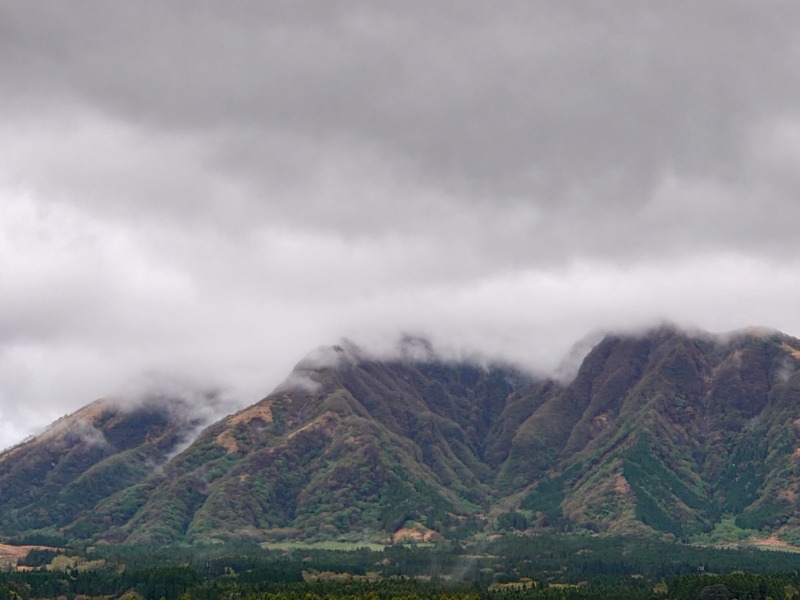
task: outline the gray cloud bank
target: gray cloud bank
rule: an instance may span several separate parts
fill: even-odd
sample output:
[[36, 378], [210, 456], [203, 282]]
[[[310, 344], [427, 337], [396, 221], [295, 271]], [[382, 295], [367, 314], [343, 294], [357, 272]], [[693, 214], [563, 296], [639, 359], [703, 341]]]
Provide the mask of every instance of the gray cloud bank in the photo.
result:
[[383, 347], [403, 332], [428, 335], [441, 345], [551, 370], [577, 339], [596, 328], [635, 327], [663, 318], [719, 331], [760, 323], [798, 335], [800, 164], [800, 8], [794, 2], [616, 2], [612, 3], [478, 2], [30, 2], [0, 1], [0, 447], [150, 370], [234, 389], [245, 405], [269, 391], [309, 349], [345, 336], [368, 346]]

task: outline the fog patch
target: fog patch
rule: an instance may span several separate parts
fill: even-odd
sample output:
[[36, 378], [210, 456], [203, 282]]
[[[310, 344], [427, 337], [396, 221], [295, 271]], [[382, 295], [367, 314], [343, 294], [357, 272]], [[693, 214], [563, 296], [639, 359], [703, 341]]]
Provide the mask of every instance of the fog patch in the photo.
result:
[[784, 356], [780, 361], [775, 371], [774, 375], [776, 383], [784, 384], [788, 383], [793, 374], [797, 372], [797, 364], [795, 360], [793, 360], [787, 356]]
[[749, 326], [743, 328], [710, 334], [714, 340], [724, 344], [730, 344], [744, 338], [753, 338], [765, 340], [777, 335], [784, 335], [778, 330], [770, 327], [762, 326]]
[[407, 335], [402, 337], [398, 345], [398, 350], [402, 358], [411, 362], [425, 363], [426, 362], [435, 362], [437, 358], [434, 352], [433, 345], [430, 340], [420, 337]]
[[[395, 361], [414, 363], [434, 363], [453, 364], [466, 363], [487, 370], [496, 366], [511, 366], [511, 362], [493, 355], [483, 353], [476, 349], [447, 342], [428, 332], [418, 331], [414, 333], [403, 332], [396, 334], [375, 335], [371, 336], [363, 335], [357, 338], [358, 355], [361, 360], [369, 360], [390, 362]], [[523, 365], [514, 363], [514, 367], [523, 367]]]
[[319, 346], [307, 354], [296, 366], [294, 371], [299, 372], [311, 372], [329, 369], [337, 369], [346, 364], [356, 362], [362, 358], [362, 353], [359, 347], [347, 340], [341, 340], [338, 344], [330, 346]]
[[592, 350], [608, 333], [598, 330], [585, 336], [576, 342], [564, 357], [558, 367], [553, 371], [552, 376], [554, 379], [563, 385], [568, 385], [574, 380], [585, 358]]
[[311, 394], [317, 392], [321, 388], [321, 384], [313, 379], [310, 373], [296, 370], [291, 373], [282, 383], [277, 386], [273, 393], [283, 393], [297, 391], [302, 391]]
[[68, 435], [76, 436], [85, 444], [90, 447], [104, 448], [111, 447], [106, 439], [104, 433], [88, 421], [78, 420], [69, 429]]
[[462, 346], [434, 341], [432, 337], [418, 332], [393, 335], [378, 335], [357, 340], [343, 339], [338, 344], [318, 348], [301, 361], [289, 377], [277, 388], [276, 392], [300, 389], [313, 393], [319, 390], [318, 376], [326, 369], [337, 369], [372, 361], [386, 363], [399, 362], [413, 365], [438, 364], [451, 366], [468, 365], [484, 372], [499, 369], [509, 371], [508, 382], [512, 387], [519, 387], [523, 380], [533, 379], [540, 380], [553, 378], [553, 374], [525, 361], [516, 361]]
[[364, 359], [363, 354], [360, 348], [348, 340], [341, 340], [338, 344], [327, 346], [319, 346], [310, 352], [298, 362], [289, 375], [274, 389], [273, 393], [283, 393], [295, 391], [302, 391], [308, 393], [314, 393], [320, 390], [321, 384], [318, 380], [319, 374], [325, 371], [341, 369], [347, 365], [356, 364]]
[[198, 380], [155, 372], [150, 372], [131, 379], [115, 393], [109, 399], [116, 402], [122, 410], [132, 410], [142, 407], [159, 407], [168, 410], [170, 414], [182, 422], [205, 421], [216, 420], [239, 409], [242, 401], [224, 388]]
[[242, 400], [224, 389], [188, 379], [151, 372], [132, 379], [110, 398], [122, 411], [131, 411], [143, 408], [150, 409], [165, 410], [172, 421], [176, 423], [180, 431], [179, 439], [164, 459], [165, 464], [189, 447], [206, 427], [235, 412], [241, 407]]

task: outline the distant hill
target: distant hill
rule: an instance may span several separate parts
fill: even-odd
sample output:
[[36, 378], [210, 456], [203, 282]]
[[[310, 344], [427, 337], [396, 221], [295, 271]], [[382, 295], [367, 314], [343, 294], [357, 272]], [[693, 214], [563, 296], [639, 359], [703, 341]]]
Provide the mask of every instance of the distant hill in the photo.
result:
[[399, 359], [376, 360], [347, 345], [318, 350], [299, 364], [281, 387], [261, 401], [210, 426], [179, 452], [202, 421], [189, 417], [196, 407], [157, 397], [131, 408], [104, 399], [58, 422], [41, 436], [0, 454], [0, 531], [5, 537], [141, 543], [243, 539], [262, 541], [289, 539], [387, 540], [411, 527], [419, 537], [459, 539], [483, 530], [588, 531], [690, 540], [714, 534], [721, 520], [741, 536], [774, 534], [796, 544], [800, 539], [797, 501], [800, 448], [800, 341], [775, 331], [750, 330], [722, 337], [664, 327], [638, 335], [608, 335], [589, 351], [572, 382], [538, 379], [515, 368], [440, 361], [422, 340], [409, 340]]

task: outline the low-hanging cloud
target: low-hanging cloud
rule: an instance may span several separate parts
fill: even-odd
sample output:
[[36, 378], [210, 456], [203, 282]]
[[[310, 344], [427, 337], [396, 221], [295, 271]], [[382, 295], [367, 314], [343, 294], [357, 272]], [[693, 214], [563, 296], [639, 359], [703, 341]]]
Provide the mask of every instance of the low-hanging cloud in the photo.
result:
[[800, 8], [780, 1], [767, 11], [746, 2], [673, 2], [657, 6], [635, 2], [578, 9], [543, 2], [399, 4], [180, 1], [139, 5], [43, 2], [0, 5], [0, 445], [7, 445], [67, 412], [153, 371], [225, 389], [243, 406], [266, 395], [310, 349], [346, 337], [376, 353], [390, 352], [404, 333], [428, 337], [447, 356], [509, 361], [536, 372], [554, 373], [574, 343], [592, 331], [639, 328], [663, 319], [720, 331], [761, 323], [798, 335], [800, 180], [800, 83], [796, 77]]

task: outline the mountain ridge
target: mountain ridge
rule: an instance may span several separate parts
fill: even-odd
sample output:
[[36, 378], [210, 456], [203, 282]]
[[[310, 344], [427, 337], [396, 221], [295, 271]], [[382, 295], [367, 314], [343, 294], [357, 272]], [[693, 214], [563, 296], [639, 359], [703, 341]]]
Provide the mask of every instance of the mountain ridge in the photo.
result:
[[[74, 540], [157, 544], [185, 541], [327, 539], [384, 541], [411, 521], [453, 540], [498, 527], [536, 531], [576, 531], [653, 536], [687, 540], [710, 534], [723, 518], [734, 520], [741, 530], [773, 534], [794, 542], [800, 540], [800, 516], [795, 498], [800, 490], [800, 340], [764, 327], [717, 335], [663, 326], [638, 334], [607, 334], [591, 348], [571, 381], [538, 378], [512, 366], [439, 361], [428, 343], [411, 337], [396, 358], [373, 359], [350, 343], [316, 350], [299, 362], [285, 382], [261, 401], [213, 423], [178, 454], [165, 453], [159, 433], [183, 431], [182, 425], [151, 410], [134, 426], [123, 410], [114, 417], [130, 429], [128, 437], [99, 452], [87, 422], [107, 438], [116, 430], [90, 418], [88, 406], [36, 440], [0, 453], [0, 489], [18, 493], [0, 493], [0, 533], [8, 537], [39, 532]], [[73, 433], [73, 455], [83, 457], [70, 481], [58, 479], [59, 466], [24, 458], [55, 444], [57, 427]], [[54, 489], [66, 481], [64, 490], [80, 491], [81, 504], [64, 508], [65, 492]], [[86, 474], [106, 473], [104, 487], [87, 479]]]

